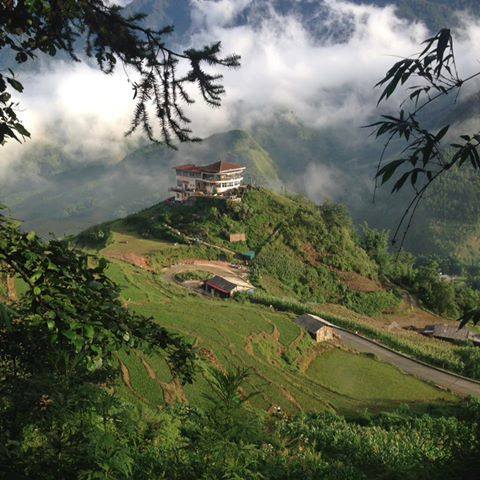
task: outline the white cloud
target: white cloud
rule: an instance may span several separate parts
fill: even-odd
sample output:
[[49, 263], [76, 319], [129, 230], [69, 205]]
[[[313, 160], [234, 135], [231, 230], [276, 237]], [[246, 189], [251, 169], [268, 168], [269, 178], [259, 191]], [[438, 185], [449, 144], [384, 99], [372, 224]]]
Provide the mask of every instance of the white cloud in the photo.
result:
[[198, 28], [210, 28], [220, 26], [229, 26], [241, 12], [252, 3], [252, 0], [191, 0], [192, 10], [192, 21], [196, 26]]
[[353, 27], [348, 41], [335, 41], [330, 34], [320, 39], [313, 37], [295, 16], [281, 16], [272, 11], [270, 16], [259, 23], [233, 27], [215, 22], [216, 13], [202, 10], [204, 16], [211, 15], [203, 22], [211, 27], [194, 36], [199, 43], [220, 39], [226, 52], [234, 51], [242, 56], [242, 67], [239, 71], [227, 72], [224, 78], [228, 93], [225, 109], [232, 122], [238, 121], [235, 105], [242, 101], [242, 116], [247, 112], [267, 112], [280, 107], [292, 110], [311, 125], [321, 126], [327, 123], [351, 119], [354, 114], [364, 118], [375, 108], [375, 96], [372, 87], [393, 62], [392, 55], [407, 55], [416, 50], [419, 44], [427, 35], [426, 28], [419, 24], [411, 24], [397, 18], [393, 7], [381, 8], [357, 5], [329, 0], [325, 3], [328, 15], [326, 23]]
[[[216, 132], [244, 126], [267, 117], [278, 109], [293, 111], [306, 125], [319, 127], [346, 121], [357, 127], [374, 111], [378, 92], [373, 89], [374, 84], [398, 57], [418, 51], [418, 45], [427, 35], [426, 27], [418, 23], [409, 23], [398, 18], [393, 7], [381, 8], [333, 0], [318, 1], [318, 16], [313, 16], [316, 22], [324, 22], [324, 34], [316, 37], [302, 23], [298, 16], [277, 14], [272, 7], [263, 11], [265, 16], [239, 25], [234, 21], [239, 15], [251, 12], [252, 0], [191, 0], [195, 35], [187, 43], [201, 44], [221, 39], [225, 53], [235, 52], [242, 55], [242, 69], [224, 72], [227, 95], [222, 108], [212, 110], [199, 101], [190, 111], [195, 132], [203, 136]], [[23, 110], [22, 119], [37, 140], [52, 134], [52, 124], [60, 132], [66, 146], [86, 153], [82, 158], [111, 149], [113, 161], [122, 155], [124, 142], [123, 133], [127, 130], [133, 107], [130, 88], [122, 69], [107, 77], [86, 64], [53, 62], [34, 75], [22, 78], [27, 89], [21, 99]], [[477, 58], [471, 55], [480, 41], [480, 28], [467, 19], [458, 44], [459, 66], [467, 73], [478, 69]], [[0, 150], [0, 165], [21, 151], [13, 144]], [[337, 39], [338, 31], [348, 31], [350, 35]]]

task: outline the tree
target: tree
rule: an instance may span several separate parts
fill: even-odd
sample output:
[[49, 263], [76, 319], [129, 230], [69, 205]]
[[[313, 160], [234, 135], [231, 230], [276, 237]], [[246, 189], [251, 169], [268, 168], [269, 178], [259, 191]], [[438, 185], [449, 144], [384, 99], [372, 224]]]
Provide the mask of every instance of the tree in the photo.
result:
[[[456, 166], [461, 167], [469, 164], [477, 171], [480, 167], [480, 156], [478, 152], [480, 144], [480, 132], [462, 134], [456, 139], [451, 139], [447, 134], [450, 128], [450, 124], [437, 125], [434, 131], [427, 125], [428, 113], [432, 107], [446, 97], [453, 97], [457, 100], [464, 85], [479, 76], [480, 72], [473, 73], [465, 78], [460, 76], [456, 62], [453, 38], [450, 29], [441, 29], [439, 33], [425, 41], [423, 50], [416, 55], [402, 59], [393, 65], [376, 87], [383, 87], [378, 104], [386, 100], [399, 91], [407, 95], [401, 104], [399, 113], [391, 115], [383, 115], [381, 120], [370, 125], [374, 130], [376, 137], [386, 138], [375, 176], [383, 184], [394, 178], [393, 193], [402, 190], [409, 180], [414, 190], [413, 198], [407, 206], [394, 234], [393, 241], [395, 243], [402, 229], [401, 247], [409, 229], [411, 222], [420, 203], [431, 186], [436, 180]], [[391, 148], [396, 148], [392, 158], [385, 161]]]
[[17, 224], [0, 214], [0, 275], [7, 275], [21, 284], [25, 292], [14, 302], [0, 305], [0, 477], [18, 478], [19, 472], [24, 472], [26, 478], [73, 478], [79, 469], [91, 472], [109, 471], [113, 475], [98, 478], [112, 478], [129, 468], [134, 452], [126, 439], [133, 438], [135, 420], [111, 390], [117, 378], [118, 367], [117, 352], [140, 348], [146, 351], [161, 349], [165, 351], [174, 370], [186, 383], [192, 380], [195, 355], [190, 345], [168, 332], [152, 320], [127, 311], [119, 300], [119, 290], [106, 275], [107, 263], [72, 248], [67, 242], [55, 240], [45, 242], [33, 233], [23, 233]]
[[[194, 100], [188, 91], [188, 84], [197, 85], [202, 97], [209, 105], [219, 106], [225, 90], [221, 83], [222, 75], [209, 72], [204, 68], [221, 66], [232, 68], [239, 67], [239, 59], [237, 55], [220, 56], [222, 46], [218, 42], [198, 49], [192, 48], [182, 52], [176, 52], [167, 46], [166, 39], [173, 30], [171, 26], [158, 30], [143, 27], [141, 21], [145, 16], [140, 14], [125, 17], [121, 7], [102, 0], [7, 0], [0, 3], [0, 52], [14, 55], [15, 63], [20, 64], [33, 60], [40, 52], [52, 57], [63, 51], [74, 61], [81, 61], [79, 50], [82, 46], [87, 57], [94, 59], [100, 69], [107, 74], [112, 73], [120, 62], [127, 70], [132, 70], [137, 78], [131, 83], [137, 103], [128, 135], [141, 127], [150, 140], [155, 141], [159, 138], [172, 147], [176, 139], [182, 142], [196, 140], [189, 126], [190, 121], [183, 108], [185, 104], [193, 104]], [[24, 87], [17, 79], [13, 70], [9, 68], [8, 73], [0, 73], [0, 145], [11, 139], [20, 141], [31, 135], [19, 120], [16, 111], [18, 104], [13, 100], [12, 92], [21, 93]], [[180, 63], [189, 64], [188, 72], [179, 76], [177, 71]], [[159, 137], [155, 133], [155, 127], [151, 119], [152, 113], [158, 123]]]

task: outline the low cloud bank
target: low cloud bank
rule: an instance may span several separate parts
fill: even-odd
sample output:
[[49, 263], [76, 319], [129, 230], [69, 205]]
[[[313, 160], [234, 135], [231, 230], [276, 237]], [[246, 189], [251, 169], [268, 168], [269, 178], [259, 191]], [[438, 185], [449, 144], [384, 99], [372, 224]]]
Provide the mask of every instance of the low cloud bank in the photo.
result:
[[[397, 17], [394, 7], [381, 8], [334, 0], [314, 2], [304, 0], [310, 11], [309, 24], [294, 10], [288, 14], [280, 13], [274, 1], [234, 0], [191, 0], [192, 35], [185, 44], [202, 44], [221, 39], [224, 52], [235, 52], [243, 56], [241, 70], [224, 72], [227, 95], [221, 109], [211, 109], [199, 101], [190, 111], [195, 132], [202, 136], [234, 128], [243, 128], [266, 121], [278, 111], [292, 111], [305, 125], [320, 129], [334, 125], [352, 127], [352, 137], [360, 135], [359, 126], [374, 113], [378, 93], [372, 87], [398, 57], [418, 51], [418, 44], [429, 35], [425, 26], [419, 23], [410, 23]], [[59, 61], [47, 63], [33, 76], [24, 75], [25, 93], [21, 99], [23, 123], [31, 130], [34, 142], [57, 143], [81, 162], [96, 161], [116, 162], [124, 155], [128, 147], [124, 137], [133, 109], [132, 93], [125, 72], [120, 68], [112, 75], [106, 76], [87, 64], [73, 64]], [[464, 17], [457, 44], [458, 62], [462, 71], [469, 73], [478, 69], [477, 58], [472, 55], [480, 40], [480, 27]], [[12, 143], [0, 150], [0, 176], [11, 169], [5, 167], [21, 157], [24, 146]], [[317, 23], [317, 29], [311, 29], [312, 21]], [[315, 192], [318, 182], [310, 188]]]

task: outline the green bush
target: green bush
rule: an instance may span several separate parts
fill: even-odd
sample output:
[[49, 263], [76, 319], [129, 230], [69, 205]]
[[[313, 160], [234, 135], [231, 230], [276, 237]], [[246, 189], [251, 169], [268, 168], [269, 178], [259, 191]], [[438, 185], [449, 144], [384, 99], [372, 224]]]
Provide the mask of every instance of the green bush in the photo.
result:
[[366, 293], [356, 292], [352, 293], [348, 291], [342, 302], [345, 306], [358, 313], [370, 316], [375, 316], [388, 311], [397, 309], [401, 301], [394, 293], [385, 291], [380, 291], [376, 292]]
[[81, 233], [76, 237], [75, 242], [79, 247], [98, 249], [105, 248], [111, 238], [111, 232], [109, 227], [105, 225], [91, 227]]

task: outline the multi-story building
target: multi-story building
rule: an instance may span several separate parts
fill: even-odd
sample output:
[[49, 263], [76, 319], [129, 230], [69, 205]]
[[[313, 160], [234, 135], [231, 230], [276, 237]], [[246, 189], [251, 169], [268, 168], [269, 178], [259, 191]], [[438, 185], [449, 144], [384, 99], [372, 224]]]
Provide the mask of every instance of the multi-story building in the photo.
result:
[[174, 167], [176, 174], [176, 186], [170, 189], [175, 193], [175, 200], [180, 201], [184, 201], [193, 196], [226, 196], [226, 192], [236, 189], [242, 185], [244, 174], [246, 168], [238, 164], [221, 161], [204, 166], [199, 166], [192, 164], [182, 165]]

